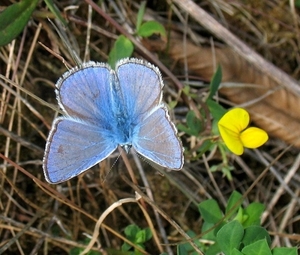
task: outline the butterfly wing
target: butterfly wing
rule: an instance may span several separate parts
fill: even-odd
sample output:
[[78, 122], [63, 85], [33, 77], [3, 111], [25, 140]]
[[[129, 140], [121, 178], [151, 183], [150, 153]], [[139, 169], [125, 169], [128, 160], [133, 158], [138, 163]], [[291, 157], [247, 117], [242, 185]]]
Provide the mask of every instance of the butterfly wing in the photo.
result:
[[58, 118], [54, 121], [53, 126], [47, 141], [43, 163], [44, 172], [46, 179], [49, 183], [59, 183], [70, 179], [80, 174], [106, 158], [117, 148], [117, 144], [114, 144], [113, 140], [109, 139], [110, 136], [107, 131], [103, 130], [97, 126], [82, 122], [75, 119], [67, 118]]
[[170, 120], [167, 110], [162, 103], [162, 93], [163, 83], [159, 69], [145, 61], [136, 59], [124, 59], [117, 63], [116, 68], [116, 73], [118, 78], [124, 101], [124, 105], [132, 119], [136, 123], [135, 131], [132, 138], [132, 145], [138, 153], [148, 159], [153, 161], [161, 166], [176, 170], [181, 170], [183, 163], [183, 151], [180, 140], [178, 138], [176, 129]]
[[133, 144], [134, 149], [140, 154], [146, 158], [164, 167], [175, 170], [181, 170], [184, 161], [182, 145], [177, 135], [176, 127], [171, 122], [167, 110], [163, 105], [157, 108], [141, 122], [141, 124], [134, 139]]
[[148, 113], [153, 108], [160, 104], [162, 99], [162, 90], [163, 84], [160, 72], [156, 67], [145, 61], [137, 59], [131, 58], [133, 59], [124, 59], [117, 63], [116, 68], [116, 72], [118, 79], [121, 92], [123, 97], [125, 110], [126, 110], [133, 120], [139, 121], [141, 116]]
[[110, 155], [116, 149], [117, 145], [112, 135], [111, 127], [115, 125], [115, 120], [112, 114], [111, 107], [112, 103], [111, 92], [111, 71], [110, 67], [102, 63], [88, 62], [65, 73], [58, 81], [56, 85], [56, 92], [59, 105], [68, 116], [64, 118], [58, 118], [54, 121], [46, 146], [43, 164], [44, 171], [47, 181], [51, 183], [59, 183], [78, 175]]
[[111, 94], [110, 90], [111, 88], [110, 84], [111, 80], [111, 71], [110, 67], [102, 63], [88, 62], [81, 65], [83, 66], [76, 67], [65, 73], [58, 81], [56, 85], [56, 91], [58, 102], [61, 108], [70, 116], [84, 120], [84, 121], [96, 124], [105, 124], [105, 122], [109, 123], [112, 115], [111, 112]]

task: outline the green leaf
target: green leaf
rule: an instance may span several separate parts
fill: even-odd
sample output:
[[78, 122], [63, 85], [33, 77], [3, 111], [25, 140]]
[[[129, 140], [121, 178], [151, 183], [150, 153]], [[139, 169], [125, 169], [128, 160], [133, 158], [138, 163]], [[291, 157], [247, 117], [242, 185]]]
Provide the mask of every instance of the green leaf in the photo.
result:
[[135, 240], [136, 245], [137, 244], [141, 244], [145, 243], [146, 239], [146, 234], [144, 230], [139, 231], [136, 235]]
[[254, 226], [252, 226], [245, 228], [245, 233], [242, 242], [244, 245], [245, 246], [252, 244], [259, 240], [266, 240], [269, 245], [271, 243], [271, 239], [266, 229], [260, 226], [252, 225]]
[[209, 247], [205, 252], [205, 255], [210, 255], [223, 254], [221, 253], [222, 251], [221, 249], [218, 244], [219, 243], [215, 243]]
[[218, 222], [222, 219], [223, 215], [221, 210], [219, 207], [218, 203], [213, 199], [209, 199], [200, 203], [198, 206], [199, 211], [201, 215], [204, 220], [205, 221], [209, 223], [214, 223], [214, 224]]
[[178, 103], [178, 101], [177, 100], [173, 100], [169, 102], [168, 105], [170, 109], [174, 109]]
[[231, 254], [232, 255], [245, 255], [243, 253], [238, 250], [239, 249], [234, 248]]
[[124, 251], [128, 251], [133, 247], [131, 245], [125, 242], [124, 242], [121, 247], [121, 250]]
[[123, 35], [120, 35], [116, 41], [112, 49], [109, 54], [108, 63], [114, 70], [116, 62], [121, 59], [124, 58], [130, 57], [132, 55], [134, 48], [134, 47], [131, 41]]
[[185, 85], [182, 90], [183, 93], [189, 97], [194, 98], [198, 98], [199, 96], [191, 91], [191, 87], [189, 85]]
[[133, 224], [130, 224], [132, 225], [128, 225], [125, 229], [124, 232], [126, 236], [129, 240], [134, 242], [137, 234], [141, 229], [137, 226]]
[[197, 152], [199, 152], [198, 158], [199, 157], [201, 157], [205, 152], [214, 150], [214, 149], [216, 145], [215, 143], [210, 140], [205, 140], [202, 144], [197, 150]]
[[212, 165], [209, 169], [209, 171], [214, 172], [218, 171], [220, 167], [219, 165]]
[[[144, 249], [144, 243], [149, 240], [152, 236], [151, 230], [149, 228], [141, 229], [136, 225], [135, 224], [131, 224], [126, 227], [124, 231], [127, 238], [129, 240], [141, 248]], [[129, 243], [124, 242], [121, 248], [122, 248], [122, 251], [128, 251], [132, 249], [131, 245], [127, 244]], [[135, 254], [142, 254], [137, 251], [135, 251]]]
[[145, 11], [146, 3], [146, 1], [142, 1], [144, 2], [141, 2], [141, 5], [138, 11], [137, 19], [136, 28], [137, 32], [139, 30], [142, 23]]
[[212, 122], [212, 134], [215, 135], [219, 135], [217, 136], [221, 135], [219, 133], [218, 125], [218, 121], [214, 119]]
[[145, 229], [138, 231], [135, 238], [135, 243], [140, 244], [144, 243], [150, 239], [151, 239], [152, 235], [151, 230], [149, 228], [145, 228]]
[[180, 123], [177, 125], [177, 129], [186, 133], [187, 134], [192, 135], [188, 132], [190, 131], [189, 128], [184, 125]]
[[214, 119], [215, 120], [219, 121], [223, 115], [228, 111], [219, 104], [213, 100], [209, 99], [207, 99], [206, 103], [208, 107], [210, 112]]
[[197, 235], [196, 233], [191, 230], [189, 230], [185, 233], [191, 238], [194, 239], [194, 243], [199, 247], [201, 246], [201, 242], [198, 240]]
[[207, 99], [213, 99], [211, 98], [215, 95], [219, 88], [220, 84], [222, 80], [222, 70], [220, 65], [218, 65], [217, 69], [213, 76], [209, 86], [210, 90], [209, 94]]
[[272, 252], [273, 255], [295, 255], [299, 254], [297, 252], [297, 248], [295, 247], [290, 248], [284, 247], [277, 247], [279, 248], [274, 248]]
[[234, 216], [234, 220], [236, 220], [240, 222], [242, 225], [245, 220], [247, 220], [248, 216], [249, 215], [244, 214], [244, 209], [241, 207], [239, 207], [239, 209], [235, 217]]
[[255, 202], [252, 202], [248, 207], [244, 209], [244, 213], [248, 215], [248, 219], [243, 222], [243, 226], [245, 227], [253, 225], [260, 225], [260, 221], [263, 211], [264, 213], [265, 207], [263, 204]]
[[[187, 243], [179, 244], [177, 247], [177, 254], [185, 255], [196, 255], [198, 254], [194, 249], [189, 242], [185, 242]], [[197, 237], [196, 236], [196, 234], [192, 231], [187, 231], [187, 235], [191, 238]], [[194, 243], [200, 247], [200, 242], [196, 240], [194, 240]]]
[[185, 244], [181, 244], [177, 245], [177, 254], [180, 255], [189, 255], [189, 252], [186, 247]]
[[233, 166], [226, 165], [221, 168], [221, 169], [223, 173], [229, 181], [232, 181], [232, 178], [231, 171], [235, 169]]
[[146, 228], [144, 229], [146, 234], [145, 237], [146, 239], [145, 240], [147, 241], [151, 239], [152, 237], [153, 236], [150, 228]]
[[[239, 192], [235, 191], [233, 191], [230, 197], [229, 197], [227, 205], [225, 211], [226, 216], [229, 218], [235, 213], [236, 213], [239, 208], [241, 205], [243, 201], [242, 196]], [[231, 209], [234, 208], [233, 210]], [[229, 213], [230, 211], [230, 215]]]
[[185, 95], [189, 96], [191, 88], [189, 88], [191, 87], [187, 85], [185, 86], [184, 86], [182, 90]]
[[[203, 236], [204, 239], [214, 241], [216, 240], [216, 233], [226, 224], [222, 222], [218, 225], [215, 225], [215, 223], [209, 223], [205, 221], [204, 220], [202, 227], [202, 233], [206, 233]], [[211, 230], [208, 232], [206, 231]]]
[[[105, 249], [106, 253], [106, 254], [113, 255], [133, 255], [133, 252], [131, 251], [123, 251], [118, 249], [118, 250], [111, 248], [107, 248]], [[89, 255], [88, 253], [87, 255]]]
[[242, 249], [242, 253], [246, 255], [272, 255], [271, 251], [268, 244], [266, 240], [260, 240], [247, 246]]
[[19, 35], [22, 31], [30, 18], [32, 13], [37, 6], [38, 0], [24, 0], [20, 2], [13, 4], [8, 7], [2, 12], [0, 14], [0, 46], [3, 46], [9, 43]]
[[142, 24], [137, 32], [138, 35], [142, 37], [148, 37], [154, 34], [160, 34], [164, 36], [166, 35], [166, 33], [165, 28], [159, 23], [155, 21], [148, 21]]
[[238, 249], [241, 243], [242, 237], [243, 239], [244, 231], [243, 226], [237, 221], [233, 221], [228, 223], [221, 228], [217, 234], [217, 241], [222, 251], [225, 255], [231, 255], [231, 253], [234, 248]]
[[195, 114], [194, 111], [189, 111], [186, 117], [187, 127], [181, 124], [180, 124], [177, 126], [179, 130], [184, 131], [186, 134], [194, 136], [198, 136], [199, 134], [203, 129], [203, 125], [201, 121], [201, 120], [198, 119]]
[[186, 118], [187, 120], [187, 124], [191, 132], [196, 137], [203, 128], [202, 122], [196, 116], [195, 112], [193, 111], [189, 111]]

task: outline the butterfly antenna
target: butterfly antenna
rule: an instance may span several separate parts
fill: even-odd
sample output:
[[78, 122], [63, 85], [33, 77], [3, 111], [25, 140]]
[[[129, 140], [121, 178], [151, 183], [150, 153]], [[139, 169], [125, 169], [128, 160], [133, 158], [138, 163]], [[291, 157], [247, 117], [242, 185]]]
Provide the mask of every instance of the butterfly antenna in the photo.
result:
[[56, 24], [54, 24], [49, 18], [48, 20], [55, 29], [62, 41], [64, 45], [65, 46], [72, 57], [74, 61], [78, 66], [82, 65], [82, 61], [79, 56], [76, 50], [75, 51], [76, 47], [78, 50], [78, 46], [77, 43], [75, 39], [69, 31], [68, 36], [67, 34], [67, 27], [62, 24], [62, 22], [57, 19], [55, 19]]
[[114, 162], [108, 172], [105, 176], [102, 182], [103, 184], [107, 179], [107, 178], [110, 173], [112, 169], [116, 164], [116, 163], [119, 159], [121, 155], [119, 154]]

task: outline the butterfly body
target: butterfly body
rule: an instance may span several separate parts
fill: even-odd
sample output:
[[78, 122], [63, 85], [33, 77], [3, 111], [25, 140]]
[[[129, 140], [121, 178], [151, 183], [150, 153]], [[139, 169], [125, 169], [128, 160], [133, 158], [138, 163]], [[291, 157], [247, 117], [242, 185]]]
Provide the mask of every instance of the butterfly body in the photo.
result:
[[59, 104], [66, 116], [55, 119], [46, 144], [43, 166], [46, 180], [51, 183], [58, 183], [69, 179], [83, 172], [108, 157], [118, 146], [122, 146], [127, 152], [132, 147], [141, 155], [162, 166], [177, 170], [181, 169], [183, 164], [183, 150], [174, 125], [170, 120], [167, 109], [161, 101], [163, 84], [159, 70], [147, 62], [135, 59], [125, 59], [117, 63], [114, 71], [107, 65], [102, 63], [88, 62], [67, 72], [58, 80], [56, 92]]

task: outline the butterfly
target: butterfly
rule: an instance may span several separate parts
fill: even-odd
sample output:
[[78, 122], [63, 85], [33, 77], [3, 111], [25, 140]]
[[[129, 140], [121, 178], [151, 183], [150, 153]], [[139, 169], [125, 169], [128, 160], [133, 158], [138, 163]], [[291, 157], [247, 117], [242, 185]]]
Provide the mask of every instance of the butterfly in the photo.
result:
[[121, 145], [127, 153], [133, 148], [137, 153], [163, 167], [175, 170], [181, 170], [184, 162], [183, 150], [181, 142], [177, 136], [177, 130], [171, 121], [166, 107], [162, 100], [163, 81], [159, 69], [150, 63], [143, 60], [132, 58], [126, 58], [116, 63], [114, 70], [108, 64], [95, 62], [87, 62], [70, 70], [63, 74], [56, 84], [56, 94], [59, 105], [65, 115], [55, 119], [47, 140], [43, 162], [44, 176], [49, 183], [58, 183], [66, 181], [82, 173], [109, 156]]

